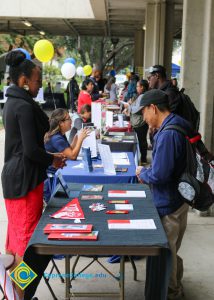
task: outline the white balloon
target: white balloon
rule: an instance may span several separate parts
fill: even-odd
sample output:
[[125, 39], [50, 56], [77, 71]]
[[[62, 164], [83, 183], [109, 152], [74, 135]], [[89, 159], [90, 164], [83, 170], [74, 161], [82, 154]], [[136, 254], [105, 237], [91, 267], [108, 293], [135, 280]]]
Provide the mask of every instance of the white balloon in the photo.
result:
[[78, 66], [76, 70], [76, 74], [79, 76], [83, 76], [84, 74], [83, 68], [84, 67]]
[[67, 79], [72, 79], [70, 78], [74, 77], [76, 70], [75, 66], [73, 65], [75, 64], [68, 63], [64, 63], [61, 68], [61, 72], [64, 78], [65, 77]]

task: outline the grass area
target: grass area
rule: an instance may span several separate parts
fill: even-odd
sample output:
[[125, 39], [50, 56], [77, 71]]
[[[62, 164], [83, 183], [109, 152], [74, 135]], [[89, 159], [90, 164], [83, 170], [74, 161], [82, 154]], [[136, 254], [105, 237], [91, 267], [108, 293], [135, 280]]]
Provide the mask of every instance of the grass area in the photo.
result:
[[3, 126], [2, 117], [1, 115], [0, 117], [0, 130], [4, 128]]

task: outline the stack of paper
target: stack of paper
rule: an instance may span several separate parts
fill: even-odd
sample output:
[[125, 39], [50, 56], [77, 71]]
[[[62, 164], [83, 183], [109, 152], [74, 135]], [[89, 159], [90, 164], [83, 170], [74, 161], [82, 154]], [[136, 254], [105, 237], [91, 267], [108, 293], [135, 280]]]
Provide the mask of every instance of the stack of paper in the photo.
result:
[[115, 165], [130, 165], [129, 159], [127, 153], [123, 152], [119, 153], [112, 153], [113, 161]]
[[118, 190], [109, 190], [108, 193], [108, 197], [123, 197], [127, 198], [125, 197], [141, 198], [145, 198], [146, 196], [146, 195], [145, 191], [134, 191]]
[[108, 220], [108, 228], [111, 229], [129, 229], [127, 230], [133, 229], [139, 230], [137, 229], [156, 229], [156, 227], [153, 219], [140, 219], [136, 220]]

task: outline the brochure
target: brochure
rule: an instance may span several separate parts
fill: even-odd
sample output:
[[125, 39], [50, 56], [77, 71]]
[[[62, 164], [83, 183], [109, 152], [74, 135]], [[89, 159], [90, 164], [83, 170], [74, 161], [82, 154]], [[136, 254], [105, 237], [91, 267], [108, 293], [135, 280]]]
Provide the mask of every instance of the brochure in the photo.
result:
[[126, 197], [141, 198], [145, 198], [146, 196], [146, 195], [145, 191], [134, 191], [118, 190], [109, 190], [108, 193], [108, 197]]
[[140, 219], [136, 220], [107, 220], [109, 229], [133, 229], [131, 230], [135, 229], [137, 230], [141, 229], [148, 230], [146, 229], [152, 230], [156, 229], [156, 226], [153, 219]]
[[44, 228], [43, 230], [45, 234], [54, 233], [63, 233], [67, 232], [74, 233], [78, 232], [79, 233], [90, 233], [92, 230], [93, 225], [72, 224], [47, 224]]
[[52, 233], [48, 235], [48, 239], [53, 240], [97, 240], [98, 236], [98, 231], [93, 231], [90, 233]]
[[82, 195], [81, 198], [81, 200], [103, 200], [103, 195]]
[[103, 189], [103, 185], [94, 185], [86, 184], [84, 185], [83, 186], [82, 191], [86, 191], [97, 192], [101, 192]]

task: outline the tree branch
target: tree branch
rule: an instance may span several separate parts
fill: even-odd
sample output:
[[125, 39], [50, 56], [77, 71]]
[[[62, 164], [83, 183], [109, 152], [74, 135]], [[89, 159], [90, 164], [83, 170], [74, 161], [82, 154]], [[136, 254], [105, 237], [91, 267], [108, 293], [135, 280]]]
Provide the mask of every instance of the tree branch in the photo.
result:
[[130, 42], [126, 42], [122, 44], [117, 48], [116, 48], [113, 50], [112, 51], [109, 56], [103, 63], [103, 67], [105, 67], [106, 64], [111, 60], [112, 60], [115, 55], [120, 52], [123, 48], [127, 46], [134, 45], [134, 42], [132, 41], [128, 41]]

